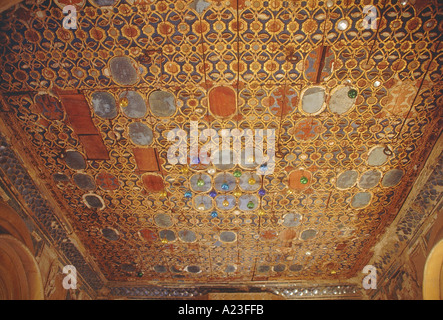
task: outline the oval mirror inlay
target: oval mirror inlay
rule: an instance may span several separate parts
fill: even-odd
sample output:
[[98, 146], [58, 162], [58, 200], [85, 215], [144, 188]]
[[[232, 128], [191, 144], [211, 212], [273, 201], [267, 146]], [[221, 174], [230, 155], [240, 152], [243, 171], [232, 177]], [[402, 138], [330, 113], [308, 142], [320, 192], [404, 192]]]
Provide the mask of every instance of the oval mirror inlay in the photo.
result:
[[128, 99], [128, 105], [125, 107], [121, 107], [122, 110], [125, 115], [131, 118], [142, 118], [146, 116], [147, 110], [146, 104], [143, 98], [138, 92], [134, 91], [127, 91], [129, 92], [124, 92], [120, 94], [119, 99], [126, 98]]
[[117, 113], [116, 102], [114, 97], [111, 93], [105, 92], [94, 92], [92, 95], [92, 106], [95, 114], [100, 117], [104, 119], [112, 119], [116, 117]]
[[302, 102], [302, 108], [304, 112], [311, 114], [316, 114], [320, 112], [323, 108], [325, 100], [326, 95], [325, 93], [325, 89], [322, 87], [311, 87], [313, 88], [309, 88], [303, 93]]
[[237, 237], [236, 233], [231, 231], [224, 231], [220, 233], [220, 241], [227, 242], [232, 242], [236, 241]]
[[86, 168], [86, 162], [82, 154], [76, 151], [67, 151], [65, 155], [65, 159], [66, 165], [70, 168], [74, 170], [82, 170]]
[[336, 185], [338, 189], [342, 189], [343, 190], [348, 189], [352, 187], [356, 184], [358, 177], [358, 172], [354, 170], [349, 170], [342, 172], [337, 178]]
[[180, 240], [182, 240], [184, 242], [191, 243], [196, 241], [197, 237], [195, 233], [195, 232], [188, 230], [180, 230], [178, 233]]
[[403, 170], [397, 169], [392, 169], [386, 173], [382, 180], [382, 186], [385, 187], [391, 187], [395, 186], [399, 184], [404, 174]]
[[76, 184], [80, 189], [90, 191], [90, 190], [94, 190], [96, 186], [95, 183], [94, 179], [89, 175], [81, 173], [78, 173], [73, 176], [73, 179]]
[[172, 93], [165, 91], [158, 90], [152, 92], [149, 96], [148, 100], [151, 111], [155, 117], [169, 117], [173, 115], [176, 111], [176, 104], [174, 95]]
[[135, 63], [128, 57], [113, 57], [110, 62], [110, 71], [114, 81], [121, 85], [132, 85], [136, 83], [138, 78], [136, 68], [134, 67]]
[[386, 149], [382, 146], [378, 146], [380, 147], [376, 147], [371, 150], [370, 151], [368, 155], [368, 165], [373, 166], [380, 166], [384, 164], [388, 160], [388, 156], [384, 153], [384, 149]]
[[160, 214], [156, 214], [154, 218], [155, 223], [160, 227], [168, 228], [172, 226], [173, 224], [172, 220], [170, 216], [164, 213], [158, 213]]
[[283, 216], [283, 222], [282, 224], [287, 227], [295, 227], [300, 225], [302, 217], [300, 214], [296, 213], [288, 213]]
[[349, 111], [353, 106], [356, 100], [356, 98], [351, 98], [347, 95], [350, 89], [349, 87], [342, 87], [333, 92], [329, 102], [329, 107], [331, 111], [332, 112], [340, 115], [345, 113]]
[[117, 241], [119, 239], [119, 235], [117, 231], [111, 228], [105, 228], [101, 230], [102, 232], [103, 237], [110, 241]]
[[351, 206], [357, 209], [363, 208], [367, 206], [370, 202], [372, 197], [372, 194], [368, 192], [360, 192], [355, 195], [354, 196], [351, 201]]
[[176, 240], [176, 236], [174, 232], [175, 231], [169, 230], [161, 230], [159, 233], [159, 235], [160, 239], [164, 240], [165, 239], [169, 242], [175, 241]]
[[137, 145], [144, 146], [150, 145], [153, 141], [153, 133], [151, 129], [146, 125], [142, 123], [138, 122], [134, 122], [136, 123], [131, 123], [129, 126], [129, 136], [132, 142]]
[[365, 189], [369, 189], [375, 187], [379, 182], [381, 178], [381, 172], [377, 170], [371, 170], [362, 174], [358, 184], [360, 188]]
[[103, 199], [99, 196], [94, 194], [87, 194], [83, 195], [83, 200], [87, 207], [95, 209], [102, 209], [105, 207]]

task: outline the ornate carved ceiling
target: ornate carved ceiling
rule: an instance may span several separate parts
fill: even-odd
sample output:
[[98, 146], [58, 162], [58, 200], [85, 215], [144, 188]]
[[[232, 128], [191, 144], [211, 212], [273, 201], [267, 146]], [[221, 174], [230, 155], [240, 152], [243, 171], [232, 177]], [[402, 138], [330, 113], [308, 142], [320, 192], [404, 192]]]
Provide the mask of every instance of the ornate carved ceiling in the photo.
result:
[[[218, 282], [243, 283], [257, 281], [334, 280], [348, 279], [360, 272], [369, 260], [378, 237], [394, 219], [438, 135], [442, 106], [442, 5], [435, 1], [316, 1], [197, 0], [169, 1], [53, 1], [25, 2], [3, 13], [0, 25], [2, 108], [0, 114], [5, 127], [1, 129], [33, 167], [50, 198], [63, 212], [84, 247], [108, 281], [208, 284]], [[199, 133], [209, 128], [219, 130], [275, 129], [276, 156], [272, 174], [259, 174], [267, 168], [258, 163], [207, 165], [203, 163], [171, 164], [166, 156], [174, 141], [168, 141], [168, 133], [181, 128], [187, 136], [179, 138], [188, 144], [193, 123], [197, 121]], [[77, 29], [63, 29], [63, 7], [69, 4], [77, 6]], [[377, 8], [378, 29], [368, 25], [366, 6]]]

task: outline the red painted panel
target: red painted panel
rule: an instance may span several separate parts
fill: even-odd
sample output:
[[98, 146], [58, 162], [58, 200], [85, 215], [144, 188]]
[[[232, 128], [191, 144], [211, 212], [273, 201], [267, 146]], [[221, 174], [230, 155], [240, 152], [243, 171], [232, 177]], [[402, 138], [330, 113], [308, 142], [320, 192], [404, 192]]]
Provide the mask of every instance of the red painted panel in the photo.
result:
[[72, 127], [77, 134], [98, 134], [98, 132], [92, 121], [89, 107], [85, 98], [82, 94], [61, 94], [60, 97], [64, 108], [67, 113]]
[[226, 87], [217, 87], [212, 89], [209, 93], [209, 101], [210, 109], [213, 114], [217, 116], [226, 117], [233, 115], [236, 111], [236, 92], [232, 88]]
[[159, 192], [164, 190], [164, 186], [163, 179], [161, 176], [151, 174], [147, 174], [142, 177], [142, 178], [144, 186], [147, 191], [154, 192]]
[[70, 90], [67, 91], [59, 90], [57, 92], [68, 117], [70, 124], [77, 135], [85, 150], [88, 160], [108, 160], [109, 156], [108, 151], [97, 129], [92, 121], [90, 109], [88, 104], [83, 94]]
[[142, 172], [154, 172], [159, 171], [159, 167], [157, 155], [157, 151], [153, 148], [133, 148], [133, 152], [137, 165], [139, 171]]
[[109, 155], [107, 149], [104, 144], [100, 135], [80, 135], [78, 136], [85, 150], [86, 155], [89, 160], [109, 160]]
[[86, 100], [83, 94], [65, 94], [61, 93], [60, 98], [67, 113], [71, 116], [86, 116], [91, 117], [90, 112], [90, 110]]

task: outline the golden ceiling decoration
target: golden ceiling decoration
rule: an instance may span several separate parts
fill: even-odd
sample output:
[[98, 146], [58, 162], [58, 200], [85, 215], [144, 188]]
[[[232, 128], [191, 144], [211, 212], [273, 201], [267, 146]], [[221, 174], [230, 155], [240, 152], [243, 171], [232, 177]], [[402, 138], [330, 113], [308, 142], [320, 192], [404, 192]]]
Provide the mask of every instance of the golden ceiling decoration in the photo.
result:
[[[312, 279], [347, 279], [362, 271], [379, 234], [393, 221], [434, 140], [442, 108], [442, 6], [436, 1], [358, 1], [204, 0], [160, 1], [51, 0], [19, 5], [3, 13], [0, 26], [2, 117], [11, 135], [33, 153], [23, 154], [32, 161], [50, 195], [65, 214], [82, 243], [109, 281], [155, 280], [170, 284], [179, 281], [192, 283], [307, 280]], [[200, 133], [205, 129], [252, 130], [275, 129], [276, 159], [272, 175], [258, 175], [262, 163], [209, 165], [187, 157], [188, 164], [168, 164], [168, 133], [179, 128], [187, 134], [179, 138], [190, 148], [191, 123], [196, 122]], [[70, 4], [77, 8], [77, 29], [63, 29], [63, 7]], [[366, 5], [377, 9], [378, 28], [368, 26]]]

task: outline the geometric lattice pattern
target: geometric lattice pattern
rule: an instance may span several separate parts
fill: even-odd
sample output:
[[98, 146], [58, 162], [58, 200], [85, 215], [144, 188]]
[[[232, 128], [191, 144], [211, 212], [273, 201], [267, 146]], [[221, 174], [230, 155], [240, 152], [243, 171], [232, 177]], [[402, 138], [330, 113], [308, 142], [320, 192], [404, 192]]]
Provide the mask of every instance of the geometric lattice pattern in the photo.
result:
[[[0, 88], [3, 99], [0, 115], [11, 135], [22, 142], [23, 156], [30, 160], [53, 201], [61, 208], [82, 243], [109, 281], [155, 280], [166, 283], [187, 282], [193, 283], [308, 280], [313, 279], [346, 279], [361, 271], [370, 256], [378, 235], [392, 222], [441, 129], [437, 124], [442, 112], [442, 5], [436, 1], [320, 1], [195, 0], [169, 1], [70, 1], [78, 10], [77, 29], [63, 29], [65, 1], [45, 1], [29, 4], [23, 3], [3, 13], [0, 24]], [[198, 163], [189, 157], [187, 164], [168, 164], [168, 151], [175, 141], [168, 140], [168, 133], [179, 128], [187, 135], [179, 138], [190, 148], [191, 122], [198, 122], [198, 130], [275, 130], [275, 167], [271, 175], [256, 174], [263, 164], [218, 165]], [[365, 5], [377, 8], [377, 27], [367, 27]]]

